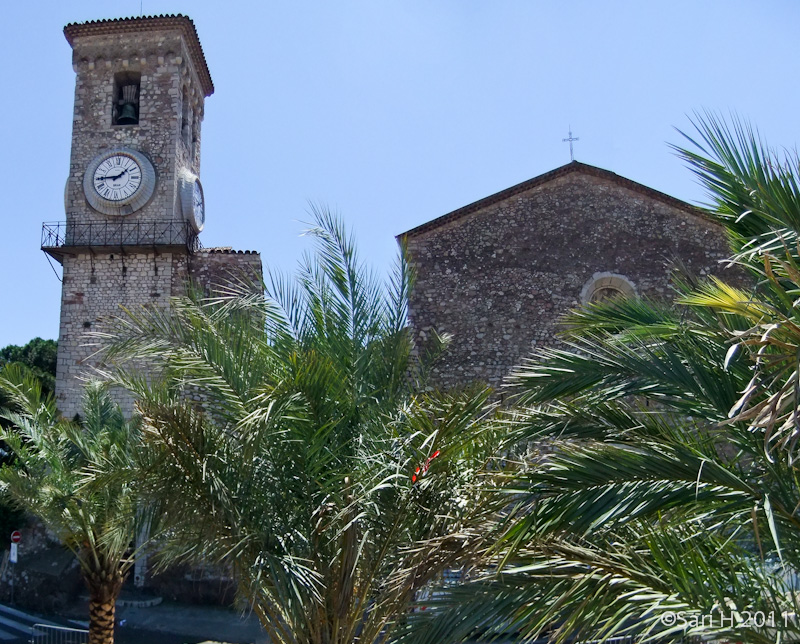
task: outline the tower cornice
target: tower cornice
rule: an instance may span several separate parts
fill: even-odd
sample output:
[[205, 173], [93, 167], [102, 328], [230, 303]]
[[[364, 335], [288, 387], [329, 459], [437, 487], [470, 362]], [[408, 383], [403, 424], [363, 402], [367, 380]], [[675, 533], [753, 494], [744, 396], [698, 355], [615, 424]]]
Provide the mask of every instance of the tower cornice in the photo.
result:
[[77, 39], [87, 37], [158, 31], [179, 31], [182, 35], [191, 56], [205, 96], [210, 96], [215, 91], [203, 50], [193, 21], [187, 16], [177, 14], [171, 15], [149, 16], [91, 21], [80, 23], [71, 23], [65, 26], [64, 31], [65, 37], [73, 48]]

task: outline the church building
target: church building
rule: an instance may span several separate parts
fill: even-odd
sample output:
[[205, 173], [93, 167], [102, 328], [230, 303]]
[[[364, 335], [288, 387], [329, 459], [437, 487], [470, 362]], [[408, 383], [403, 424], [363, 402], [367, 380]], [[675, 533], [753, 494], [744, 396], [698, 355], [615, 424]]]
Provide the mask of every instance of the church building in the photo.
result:
[[730, 255], [723, 230], [694, 206], [603, 169], [575, 161], [485, 198], [405, 232], [399, 238], [405, 240], [418, 277], [410, 301], [410, 317], [418, 345], [424, 347], [432, 332], [452, 334], [452, 345], [433, 369], [433, 383], [448, 388], [479, 380], [496, 387], [534, 348], [555, 343], [560, 315], [584, 303], [621, 294], [665, 298], [670, 296], [670, 273], [677, 260], [697, 277], [721, 271], [720, 261]]
[[[169, 312], [171, 298], [185, 293], [190, 281], [209, 293], [233, 278], [261, 279], [262, 265], [258, 252], [203, 247], [200, 238], [207, 217], [201, 178], [201, 132], [205, 101], [215, 90], [195, 27], [188, 17], [177, 15], [72, 23], [65, 27], [76, 75], [71, 154], [65, 189], [65, 221], [43, 223], [41, 248], [63, 266], [56, 386], [57, 405], [68, 419], [80, 413], [83, 384], [104, 364], [93, 333], [107, 330], [124, 308], [135, 313], [143, 306]], [[509, 372], [536, 347], [555, 342], [559, 315], [573, 306], [619, 294], [668, 297], [671, 266], [676, 259], [698, 276], [718, 271], [729, 250], [721, 229], [692, 206], [610, 172], [575, 161], [564, 166], [430, 221], [402, 234], [418, 276], [410, 304], [410, 322], [419, 346], [424, 346], [434, 331], [453, 335], [452, 346], [433, 371], [434, 384], [450, 388], [481, 380], [497, 388]], [[144, 561], [138, 561], [135, 582], [142, 584]], [[119, 396], [130, 412], [132, 400]]]
[[[134, 311], [143, 305], [168, 310], [170, 298], [183, 292], [192, 278], [208, 291], [237, 273], [261, 276], [261, 257], [255, 252], [235, 252], [227, 248], [203, 249], [200, 239], [206, 217], [201, 175], [201, 130], [205, 99], [215, 91], [195, 26], [189, 18], [179, 15], [108, 20], [66, 25], [64, 32], [72, 48], [76, 80], [71, 157], [65, 192], [66, 220], [43, 225], [42, 249], [64, 265], [56, 390], [60, 411], [69, 418], [79, 412], [83, 381], [100, 362], [90, 333], [101, 330], [123, 307]], [[452, 346], [434, 370], [434, 383], [448, 388], [477, 380], [496, 386], [535, 347], [554, 342], [558, 317], [572, 306], [617, 294], [668, 297], [671, 265], [676, 259], [699, 276], [719, 270], [719, 260], [728, 255], [722, 230], [693, 206], [602, 169], [575, 161], [409, 230], [403, 236], [418, 274], [410, 305], [410, 320], [419, 345], [423, 347], [433, 331], [452, 334]]]

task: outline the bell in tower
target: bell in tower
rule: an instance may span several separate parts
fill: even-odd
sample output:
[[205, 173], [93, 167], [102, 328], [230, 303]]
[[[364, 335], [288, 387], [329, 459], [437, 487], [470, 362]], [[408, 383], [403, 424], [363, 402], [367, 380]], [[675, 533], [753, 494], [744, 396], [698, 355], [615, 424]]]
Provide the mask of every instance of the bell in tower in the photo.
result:
[[112, 124], [117, 125], [137, 125], [139, 121], [139, 102], [141, 82], [141, 72], [129, 71], [125, 71], [114, 74], [113, 111]]
[[129, 84], [121, 87], [122, 98], [118, 99], [119, 107], [119, 115], [117, 119], [117, 124], [122, 125], [129, 125], [138, 124], [138, 93], [139, 87], [135, 84]]

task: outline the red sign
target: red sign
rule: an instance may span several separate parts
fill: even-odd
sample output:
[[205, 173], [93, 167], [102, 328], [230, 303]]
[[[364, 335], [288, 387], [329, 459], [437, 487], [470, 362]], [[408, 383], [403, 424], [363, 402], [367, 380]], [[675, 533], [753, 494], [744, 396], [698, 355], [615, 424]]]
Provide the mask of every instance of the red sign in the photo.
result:
[[11, 534], [11, 542], [14, 543], [19, 543], [21, 540], [21, 532], [18, 530], [14, 530]]

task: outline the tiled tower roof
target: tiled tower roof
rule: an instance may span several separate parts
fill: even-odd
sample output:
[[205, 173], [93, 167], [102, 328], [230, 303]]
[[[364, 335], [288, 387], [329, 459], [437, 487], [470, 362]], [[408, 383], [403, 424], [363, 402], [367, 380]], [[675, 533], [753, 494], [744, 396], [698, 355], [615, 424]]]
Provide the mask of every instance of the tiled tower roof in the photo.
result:
[[198, 35], [194, 24], [190, 18], [181, 14], [169, 15], [149, 16], [91, 21], [80, 23], [71, 23], [64, 27], [64, 35], [72, 47], [76, 39], [83, 37], [162, 30], [176, 30], [182, 32], [202, 85], [205, 96], [210, 96], [214, 91], [214, 87]]

